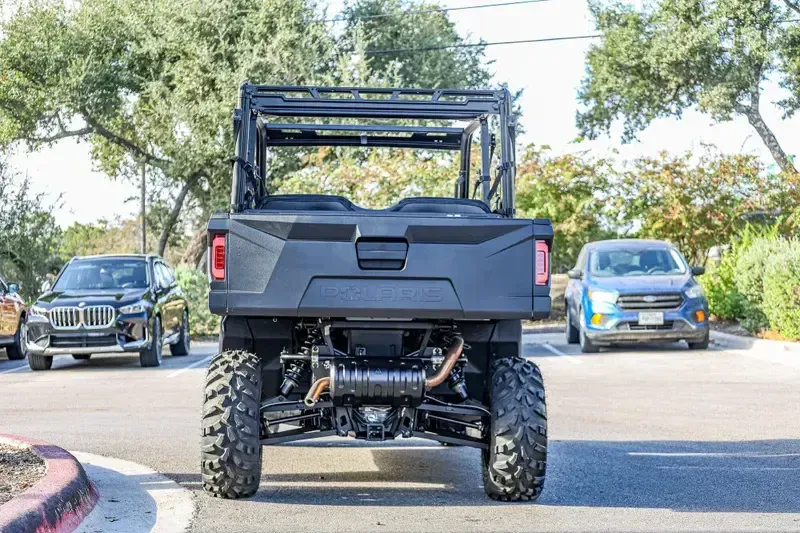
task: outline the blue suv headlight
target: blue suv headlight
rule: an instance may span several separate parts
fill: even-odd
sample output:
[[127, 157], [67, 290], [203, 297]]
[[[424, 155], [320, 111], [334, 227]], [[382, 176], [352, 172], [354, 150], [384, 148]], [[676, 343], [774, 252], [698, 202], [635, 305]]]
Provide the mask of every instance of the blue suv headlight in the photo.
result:
[[690, 287], [685, 290], [685, 294], [687, 298], [692, 299], [700, 298], [704, 296], [704, 291], [701, 285], [697, 284]]
[[617, 299], [619, 295], [616, 291], [611, 291], [595, 289], [590, 289], [588, 292], [588, 299], [594, 303], [604, 303], [615, 304]]

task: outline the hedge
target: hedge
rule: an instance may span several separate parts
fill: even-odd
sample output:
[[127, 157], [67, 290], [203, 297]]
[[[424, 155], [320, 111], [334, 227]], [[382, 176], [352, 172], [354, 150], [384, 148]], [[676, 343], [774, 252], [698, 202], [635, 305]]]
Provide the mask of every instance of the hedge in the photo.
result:
[[800, 241], [796, 240], [788, 241], [783, 240], [781, 252], [771, 257], [766, 266], [763, 277], [763, 293], [761, 308], [771, 328], [777, 331], [784, 337], [790, 340], [800, 340]]
[[184, 292], [189, 303], [190, 317], [190, 334], [195, 337], [216, 336], [219, 332], [219, 317], [210, 313], [208, 306], [209, 283], [207, 274], [196, 269], [185, 267], [177, 267], [176, 272], [176, 277], [178, 284]]

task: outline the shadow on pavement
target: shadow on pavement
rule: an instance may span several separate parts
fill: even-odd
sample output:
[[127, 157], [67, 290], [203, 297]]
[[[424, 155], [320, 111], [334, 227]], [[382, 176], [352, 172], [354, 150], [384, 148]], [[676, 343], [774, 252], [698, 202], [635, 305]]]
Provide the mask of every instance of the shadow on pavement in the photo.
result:
[[[551, 441], [546, 488], [537, 504], [553, 506], [669, 509], [687, 512], [800, 513], [800, 439], [733, 442], [673, 441]], [[403, 447], [399, 441], [390, 449], [370, 449], [373, 467], [358, 471], [336, 472], [327, 467], [316, 473], [263, 473], [261, 489], [252, 502], [330, 506], [481, 506], [510, 505], [489, 500], [482, 488], [480, 451], [474, 449], [412, 445]], [[191, 490], [200, 490], [200, 475], [166, 474]], [[295, 452], [307, 454], [310, 462], [315, 461], [315, 446], [305, 443]], [[345, 454], [358, 453], [357, 446], [341, 447], [342, 461], [351, 464]], [[266, 447], [264, 458], [267, 467], [270, 449]]]

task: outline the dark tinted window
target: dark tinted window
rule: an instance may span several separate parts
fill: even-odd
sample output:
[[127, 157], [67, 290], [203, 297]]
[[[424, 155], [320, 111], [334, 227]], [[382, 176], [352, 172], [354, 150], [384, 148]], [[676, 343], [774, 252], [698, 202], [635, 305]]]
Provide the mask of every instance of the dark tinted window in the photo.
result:
[[130, 258], [100, 258], [96, 259], [83, 259], [72, 262], [58, 279], [53, 289], [57, 291], [71, 290], [143, 288], [148, 287], [147, 264], [144, 259]]

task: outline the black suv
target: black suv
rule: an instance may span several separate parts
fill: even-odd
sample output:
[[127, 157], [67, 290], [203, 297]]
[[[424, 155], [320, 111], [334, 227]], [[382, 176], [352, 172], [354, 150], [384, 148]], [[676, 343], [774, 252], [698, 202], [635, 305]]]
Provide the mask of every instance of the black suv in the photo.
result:
[[51, 368], [54, 355], [70, 354], [77, 360], [87, 360], [94, 353], [123, 353], [138, 352], [143, 368], [161, 365], [163, 344], [169, 344], [171, 355], [182, 356], [188, 354], [190, 346], [188, 305], [183, 293], [177, 285], [173, 271], [160, 257], [152, 255], [105, 255], [86, 257], [75, 257], [66, 264], [53, 283], [29, 310], [27, 324], [27, 347], [29, 364], [32, 370], [47, 370]]

